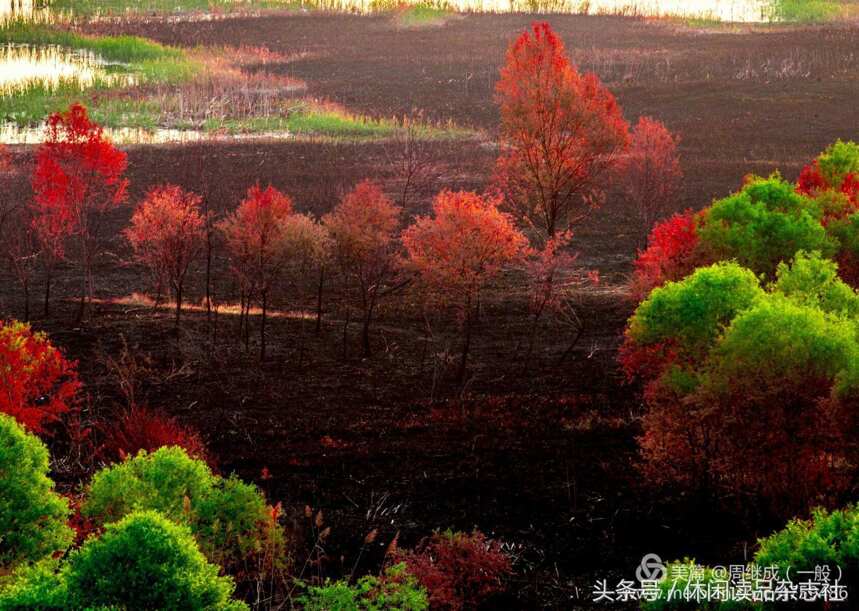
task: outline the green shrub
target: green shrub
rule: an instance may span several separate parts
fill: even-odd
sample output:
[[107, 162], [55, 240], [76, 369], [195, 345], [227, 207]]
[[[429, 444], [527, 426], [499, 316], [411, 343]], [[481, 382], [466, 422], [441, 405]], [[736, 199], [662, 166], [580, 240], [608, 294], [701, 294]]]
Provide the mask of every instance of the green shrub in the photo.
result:
[[826, 183], [836, 189], [840, 188], [845, 177], [851, 173], [859, 173], [859, 143], [850, 141], [846, 142], [839, 139], [817, 157], [817, 165], [820, 173]]
[[710, 261], [734, 260], [754, 271], [773, 277], [779, 262], [792, 260], [797, 250], [818, 251], [828, 258], [834, 255], [838, 245], [827, 233], [821, 222], [823, 212], [820, 202], [795, 192], [795, 186], [775, 174], [767, 179], [754, 177], [739, 192], [713, 203], [708, 212], [700, 217], [698, 232], [702, 246]]
[[36, 609], [43, 611], [61, 610], [65, 608], [68, 597], [66, 586], [65, 576], [60, 574], [60, 565], [58, 561], [53, 559], [46, 559], [36, 563], [21, 565], [11, 576], [0, 590], [0, 611], [22, 611]]
[[54, 492], [54, 485], [47, 475], [49, 468], [49, 455], [46, 447], [37, 437], [27, 432], [12, 418], [0, 413], [0, 535], [0, 567], [6, 568], [13, 567], [22, 562], [35, 561], [67, 548], [72, 543], [73, 533], [66, 522], [70, 512], [66, 499]]
[[206, 561], [189, 530], [165, 518], [156, 512], [133, 512], [116, 523], [107, 525], [101, 537], [88, 539], [80, 549], [73, 552], [61, 574], [65, 580], [69, 606], [73, 608], [112, 607], [131, 609], [186, 609], [190, 610], [245, 609], [245, 604], [231, 600], [234, 587], [231, 577], [219, 576], [219, 567]]
[[719, 344], [710, 355], [707, 365], [707, 379], [709, 384], [720, 392], [734, 394], [753, 391], [759, 395], [773, 389], [786, 396], [794, 393], [797, 398], [810, 393], [822, 393], [824, 398], [832, 388], [842, 395], [859, 389], [859, 348], [855, 326], [852, 322], [828, 315], [819, 308], [799, 304], [776, 293], [739, 314], [728, 328]]
[[166, 447], [149, 454], [142, 452], [125, 462], [105, 468], [93, 477], [82, 508], [83, 514], [101, 524], [111, 523], [137, 510], [154, 510], [177, 522], [188, 525], [196, 537], [201, 549], [208, 559], [229, 569], [233, 569], [251, 557], [265, 556], [283, 562], [285, 543], [284, 531], [276, 520], [277, 512], [268, 506], [263, 495], [255, 485], [245, 483], [234, 476], [224, 478], [213, 474], [205, 462], [189, 457], [183, 448]]
[[776, 274], [777, 278], [773, 288], [799, 304], [818, 308], [825, 312], [836, 314], [849, 318], [853, 318], [859, 315], [859, 296], [854, 289], [842, 281], [838, 275], [838, 266], [834, 261], [822, 258], [819, 252], [809, 253], [800, 250], [790, 265], [783, 262], [779, 264]]
[[[734, 263], [718, 263], [708, 267], [700, 268], [683, 280], [666, 284], [653, 290], [648, 298], [639, 305], [629, 322], [622, 359], [628, 370], [650, 377], [657, 377], [665, 371], [666, 365], [672, 365], [679, 359], [696, 362], [705, 357], [724, 329], [736, 315], [764, 295], [758, 280], [752, 272]], [[641, 372], [640, 352], [668, 342], [676, 354], [657, 363], [646, 363], [653, 371]]]
[[327, 582], [322, 586], [311, 586], [303, 596], [299, 598], [299, 603], [305, 611], [383, 611], [387, 610], [410, 611], [423, 611], [429, 607], [425, 590], [418, 585], [414, 577], [407, 572], [404, 562], [388, 568], [381, 577], [369, 575], [360, 578], [354, 586], [344, 581]]

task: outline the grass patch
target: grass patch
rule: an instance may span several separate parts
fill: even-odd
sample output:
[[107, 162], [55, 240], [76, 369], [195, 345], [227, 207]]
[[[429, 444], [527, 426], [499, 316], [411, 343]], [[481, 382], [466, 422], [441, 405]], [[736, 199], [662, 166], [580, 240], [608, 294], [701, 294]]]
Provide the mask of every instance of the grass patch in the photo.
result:
[[830, 21], [838, 18], [843, 14], [844, 4], [836, 0], [773, 0], [771, 17], [773, 21], [796, 23], [809, 23]]
[[397, 11], [395, 20], [402, 27], [409, 28], [430, 27], [444, 24], [450, 17], [452, 13], [448, 9], [426, 4], [420, 4]]
[[51, 4], [52, 10], [87, 17], [99, 15], [200, 12], [229, 12], [271, 9], [283, 9], [298, 8], [302, 3], [298, 0], [53, 0]]
[[[231, 134], [253, 134], [287, 132], [296, 136], [317, 137], [351, 140], [378, 140], [392, 137], [402, 129], [402, 125], [393, 120], [371, 118], [347, 113], [341, 110], [308, 105], [304, 108], [292, 111], [285, 116], [258, 117], [241, 119], [209, 119], [203, 124], [203, 129], [208, 132], [225, 132]], [[474, 135], [471, 131], [451, 126], [439, 127], [425, 125], [419, 128], [418, 136], [425, 139], [437, 139], [470, 137]]]

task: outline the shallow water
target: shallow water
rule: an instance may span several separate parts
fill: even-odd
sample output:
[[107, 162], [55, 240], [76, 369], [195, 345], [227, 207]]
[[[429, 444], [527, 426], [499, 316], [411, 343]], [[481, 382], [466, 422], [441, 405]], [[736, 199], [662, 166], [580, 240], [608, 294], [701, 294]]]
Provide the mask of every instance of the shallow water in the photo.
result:
[[107, 62], [91, 51], [64, 48], [53, 45], [43, 46], [9, 44], [0, 46], [0, 95], [9, 95], [39, 85], [51, 90], [63, 84], [74, 85], [82, 89], [98, 83], [106, 85], [135, 85], [135, 78], [132, 74], [121, 72], [123, 65]]

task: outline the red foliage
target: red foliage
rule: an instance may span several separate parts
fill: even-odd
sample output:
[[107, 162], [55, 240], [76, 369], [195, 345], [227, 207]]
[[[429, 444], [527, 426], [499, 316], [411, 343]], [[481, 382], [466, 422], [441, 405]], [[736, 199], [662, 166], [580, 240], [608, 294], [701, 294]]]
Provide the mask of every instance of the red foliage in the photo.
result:
[[165, 185], [151, 190], [133, 214], [130, 227], [124, 232], [131, 245], [136, 259], [150, 269], [156, 284], [159, 297], [164, 283], [170, 283], [176, 302], [176, 315], [177, 323], [181, 312], [183, 285], [189, 266], [200, 253], [204, 244], [206, 228], [205, 216], [200, 211], [201, 197], [174, 185]]
[[396, 244], [395, 240], [401, 208], [392, 202], [375, 183], [365, 180], [358, 184], [350, 193], [346, 194], [336, 208], [322, 219], [331, 236], [335, 256], [342, 272], [351, 284], [355, 294], [355, 299], [363, 313], [362, 341], [365, 356], [370, 353], [369, 330], [377, 303], [385, 284], [393, 273], [396, 256]]
[[812, 196], [821, 190], [827, 188], [826, 182], [819, 168], [818, 162], [814, 161], [803, 168], [798, 179], [796, 191], [802, 194]]
[[655, 225], [649, 236], [646, 250], [640, 251], [636, 260], [632, 284], [633, 296], [638, 300], [644, 297], [654, 288], [662, 285], [667, 281], [680, 279], [692, 271], [698, 263], [697, 249], [699, 242], [696, 226], [695, 216], [690, 209], [683, 213], [678, 213]]
[[683, 175], [677, 150], [678, 139], [660, 121], [642, 116], [634, 129], [628, 153], [619, 160], [617, 173], [625, 194], [638, 213], [643, 225], [645, 232], [649, 231], [655, 221], [663, 216], [675, 202], [681, 186]]
[[476, 609], [490, 596], [504, 589], [504, 579], [511, 575], [512, 571], [509, 559], [502, 550], [499, 543], [488, 539], [477, 530], [470, 534], [458, 532], [437, 533], [421, 542], [414, 551], [397, 550], [394, 554], [395, 562], [405, 562], [408, 570], [427, 591], [431, 609], [458, 611], [462, 609]]
[[181, 424], [175, 419], [160, 412], [137, 406], [128, 410], [117, 420], [106, 423], [100, 427], [103, 439], [99, 452], [102, 459], [109, 461], [123, 460], [127, 456], [135, 455], [141, 450], [152, 452], [164, 446], [177, 446], [185, 449], [190, 456], [204, 460], [210, 460], [204, 443], [198, 432], [187, 426]]
[[[563, 293], [559, 279], [565, 274], [570, 273], [577, 258], [577, 254], [570, 252], [568, 246], [573, 236], [572, 232], [568, 230], [550, 238], [542, 249], [536, 252], [536, 256], [527, 263], [526, 270], [531, 290], [531, 310], [536, 319], [545, 311], [557, 311], [561, 309], [563, 304]], [[599, 284], [599, 271], [593, 270], [586, 273], [592, 284]]]
[[246, 197], [235, 211], [222, 221], [219, 225], [225, 239], [231, 262], [231, 268], [250, 295], [260, 295], [268, 292], [280, 267], [283, 244], [282, 236], [286, 219], [293, 213], [293, 204], [291, 198], [271, 186], [263, 190], [258, 184], [248, 190]]
[[35, 332], [25, 323], [0, 321], [0, 411], [10, 415], [33, 432], [41, 434], [47, 433], [46, 425], [59, 419], [61, 415], [70, 411], [80, 387], [74, 363], [66, 360], [60, 351], [52, 345], [45, 334]]
[[617, 154], [625, 149], [629, 141], [628, 126], [615, 99], [594, 74], [580, 74], [565, 54], [564, 45], [547, 23], [535, 23], [530, 31], [523, 32], [509, 47], [496, 90], [501, 113], [501, 136], [502, 152], [496, 164], [495, 179], [497, 185], [524, 217], [547, 237], [581, 219], [589, 208], [596, 206], [602, 197], [601, 179], [611, 167]]
[[432, 217], [420, 216], [403, 232], [402, 240], [408, 256], [407, 266], [418, 272], [423, 283], [443, 298], [453, 297], [458, 307], [465, 311], [482, 286], [505, 265], [515, 260], [523, 253], [527, 242], [510, 217], [498, 210], [499, 199], [480, 196], [472, 192], [457, 192], [443, 191], [434, 198]]
[[89, 120], [85, 107], [74, 103], [67, 112], [52, 114], [48, 119], [46, 139], [36, 153], [36, 166], [32, 180], [34, 193], [34, 224], [47, 252], [53, 257], [62, 257], [64, 250], [63, 242], [71, 236], [78, 236], [79, 255], [85, 271], [84, 299], [92, 293], [92, 263], [98, 248], [100, 217], [123, 202], [126, 197], [128, 182], [123, 176], [127, 166], [127, 155], [116, 148], [103, 134], [101, 127]]

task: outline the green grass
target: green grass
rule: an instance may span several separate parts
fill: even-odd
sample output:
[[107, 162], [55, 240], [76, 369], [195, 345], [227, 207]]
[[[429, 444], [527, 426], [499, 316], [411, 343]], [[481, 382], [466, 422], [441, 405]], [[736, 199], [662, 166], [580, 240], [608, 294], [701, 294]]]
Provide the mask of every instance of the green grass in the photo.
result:
[[397, 12], [396, 20], [400, 26], [409, 28], [422, 27], [441, 25], [451, 16], [451, 12], [445, 8], [441, 8], [426, 4], [419, 4]]
[[836, 0], [774, 0], [771, 10], [773, 20], [782, 22], [803, 23], [826, 22], [837, 18], [842, 14], [843, 4]]
[[243, 10], [281, 9], [298, 8], [301, 4], [296, 0], [53, 0], [50, 7], [58, 12], [81, 16], [85, 16], [117, 14], [170, 13], [219, 11], [228, 12]]
[[[243, 119], [208, 119], [203, 126], [204, 131], [210, 132], [225, 131], [230, 134], [256, 134], [288, 132], [296, 136], [315, 137], [349, 140], [380, 140], [392, 137], [403, 127], [395, 121], [350, 115], [332, 110], [309, 107], [302, 110], [293, 112], [285, 116], [262, 117]], [[426, 125], [418, 127], [417, 136], [423, 139], [448, 139], [474, 137], [474, 132], [453, 126], [439, 127]]]

